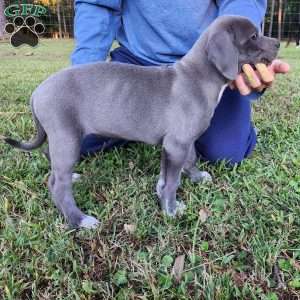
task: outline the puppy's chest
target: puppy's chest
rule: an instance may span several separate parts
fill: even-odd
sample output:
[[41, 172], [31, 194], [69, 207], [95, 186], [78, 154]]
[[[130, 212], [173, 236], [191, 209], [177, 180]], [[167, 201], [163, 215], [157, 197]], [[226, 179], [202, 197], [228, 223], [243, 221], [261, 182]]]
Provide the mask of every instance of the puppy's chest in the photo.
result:
[[204, 95], [196, 97], [187, 97], [181, 100], [178, 108], [172, 111], [172, 125], [174, 130], [179, 130], [179, 128], [185, 128], [187, 135], [198, 136], [202, 134], [209, 126], [212, 118], [217, 107], [228, 84], [224, 84], [219, 91], [211, 91], [208, 95]]
[[217, 99], [217, 103], [218, 105], [222, 97], [225, 90], [229, 84], [227, 83], [222, 86]]

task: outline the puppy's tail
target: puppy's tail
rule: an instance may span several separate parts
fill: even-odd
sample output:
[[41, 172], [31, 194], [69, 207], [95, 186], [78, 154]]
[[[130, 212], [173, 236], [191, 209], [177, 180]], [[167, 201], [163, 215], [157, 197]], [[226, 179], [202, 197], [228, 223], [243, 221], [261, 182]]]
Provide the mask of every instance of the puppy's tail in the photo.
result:
[[32, 111], [33, 119], [35, 123], [37, 131], [37, 135], [30, 141], [26, 142], [21, 142], [8, 137], [6, 137], [0, 136], [0, 139], [14, 147], [25, 151], [30, 151], [36, 149], [42, 145], [45, 141], [47, 137], [46, 132], [37, 118], [34, 112], [32, 98], [31, 101], [31, 107]]

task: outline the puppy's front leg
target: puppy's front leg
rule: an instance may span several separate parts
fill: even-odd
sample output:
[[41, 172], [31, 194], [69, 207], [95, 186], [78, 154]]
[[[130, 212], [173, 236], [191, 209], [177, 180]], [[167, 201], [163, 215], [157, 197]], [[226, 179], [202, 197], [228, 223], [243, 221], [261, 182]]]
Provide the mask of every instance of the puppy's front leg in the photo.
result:
[[157, 192], [160, 199], [160, 204], [164, 212], [168, 215], [174, 217], [177, 213], [181, 213], [185, 209], [185, 205], [183, 203], [176, 200], [176, 192], [178, 187], [180, 183], [180, 178], [181, 172], [189, 150], [189, 144], [188, 146], [178, 143], [178, 141], [174, 141], [169, 139], [169, 141], [163, 143], [163, 150], [161, 166], [161, 171], [159, 180], [157, 186]]
[[156, 192], [159, 198], [161, 199], [162, 195], [162, 192], [165, 185], [165, 178], [166, 172], [165, 170], [166, 166], [165, 161], [166, 163], [166, 154], [164, 149], [162, 149], [161, 160], [160, 168], [160, 172], [159, 179], [156, 186]]
[[205, 171], [201, 171], [196, 167], [197, 157], [195, 149], [194, 143], [193, 143], [190, 148], [188, 156], [183, 168], [183, 173], [187, 175], [190, 179], [191, 181], [195, 183], [202, 182], [210, 182], [212, 181], [212, 177], [209, 173]]

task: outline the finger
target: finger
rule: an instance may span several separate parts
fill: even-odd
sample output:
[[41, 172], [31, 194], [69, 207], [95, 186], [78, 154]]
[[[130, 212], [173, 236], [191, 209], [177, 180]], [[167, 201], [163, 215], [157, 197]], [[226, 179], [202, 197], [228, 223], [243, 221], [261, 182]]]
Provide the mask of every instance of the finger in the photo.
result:
[[275, 73], [279, 73], [284, 74], [289, 72], [290, 70], [290, 65], [287, 63], [277, 59], [272, 62], [273, 63], [269, 66], [269, 70], [273, 71]]
[[244, 78], [240, 73], [237, 77], [237, 79], [235, 81], [235, 85], [241, 94], [242, 95], [246, 96], [247, 95], [251, 93], [251, 89], [246, 83]]
[[257, 63], [255, 66], [261, 78], [264, 83], [271, 84], [273, 82], [274, 78], [274, 73], [270, 70], [269, 70], [265, 64], [261, 63]]
[[244, 64], [242, 67], [242, 69], [246, 76], [247, 80], [248, 81], [250, 86], [254, 89], [256, 89], [260, 87], [261, 86], [261, 82], [259, 78], [256, 74], [252, 67], [248, 64]]

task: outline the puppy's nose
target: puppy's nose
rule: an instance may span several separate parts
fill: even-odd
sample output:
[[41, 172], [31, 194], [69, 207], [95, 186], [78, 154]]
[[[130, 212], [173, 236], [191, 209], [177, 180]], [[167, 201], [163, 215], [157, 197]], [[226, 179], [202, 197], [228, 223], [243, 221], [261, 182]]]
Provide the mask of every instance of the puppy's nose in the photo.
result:
[[278, 50], [280, 47], [280, 41], [276, 41], [275, 46]]

